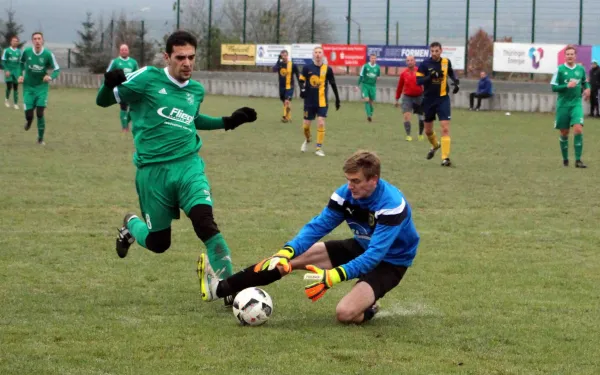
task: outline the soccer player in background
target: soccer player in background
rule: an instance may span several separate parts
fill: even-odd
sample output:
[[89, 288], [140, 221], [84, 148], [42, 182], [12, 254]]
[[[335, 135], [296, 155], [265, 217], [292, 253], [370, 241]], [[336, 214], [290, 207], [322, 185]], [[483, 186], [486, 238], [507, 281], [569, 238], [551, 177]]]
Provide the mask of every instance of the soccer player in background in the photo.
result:
[[273, 72], [278, 72], [279, 80], [279, 95], [280, 99], [283, 103], [283, 110], [282, 123], [291, 122], [291, 103], [294, 93], [294, 86], [293, 77], [294, 75], [300, 86], [298, 66], [289, 59], [289, 55], [287, 50], [283, 50], [280, 54], [277, 62], [273, 68]]
[[[119, 56], [111, 61], [107, 69], [107, 72], [118, 69], [121, 69], [126, 75], [131, 73], [139, 69], [137, 61], [129, 56], [129, 48], [127, 44], [122, 44], [119, 49]], [[122, 128], [122, 132], [129, 132], [129, 127], [130, 117], [128, 111], [128, 103], [120, 103], [120, 119]]]
[[4, 68], [6, 88], [5, 103], [5, 107], [10, 107], [9, 101], [11, 90], [13, 91], [13, 105], [15, 109], [19, 109], [18, 102], [18, 80], [21, 74], [21, 59], [22, 51], [18, 48], [19, 44], [19, 39], [16, 35], [10, 38], [10, 46], [3, 51], [2, 56], [2, 63]]
[[[49, 50], [44, 48], [44, 40], [42, 32], [33, 32], [32, 37], [33, 46], [24, 50], [21, 57], [22, 70], [18, 82], [23, 84], [23, 100], [26, 122], [24, 126], [25, 131], [29, 130], [33, 121], [34, 113], [35, 108], [37, 119], [38, 136], [37, 141], [39, 145], [45, 145], [44, 139], [45, 129], [45, 120], [44, 113], [48, 103], [49, 83], [60, 75], [60, 68], [53, 53]], [[46, 72], [52, 68], [52, 72], [50, 75]]]
[[424, 86], [423, 113], [424, 111], [424, 130], [432, 147], [426, 157], [428, 160], [432, 159], [436, 151], [441, 147], [433, 130], [433, 123], [437, 115], [438, 120], [440, 121], [441, 129], [442, 166], [451, 166], [451, 162], [449, 157], [451, 141], [450, 134], [451, 102], [450, 104], [448, 77], [453, 81], [453, 95], [459, 91], [459, 80], [455, 75], [450, 60], [441, 56], [442, 50], [442, 45], [438, 42], [433, 42], [430, 46], [430, 51], [431, 57], [424, 60], [419, 66], [417, 73], [417, 83]]
[[396, 101], [395, 106], [398, 107], [400, 98], [402, 98], [401, 106], [404, 120], [404, 126], [406, 134], [406, 141], [412, 141], [411, 130], [411, 111], [418, 115], [419, 121], [419, 141], [423, 140], [424, 120], [422, 112], [423, 91], [423, 87], [417, 84], [417, 80], [416, 76], [417, 70], [415, 58], [411, 55], [406, 57], [407, 67], [400, 75], [396, 92]]
[[361, 93], [365, 106], [365, 110], [368, 122], [371, 122], [374, 110], [373, 102], [376, 100], [376, 85], [378, 77], [381, 75], [380, 66], [376, 62], [376, 54], [371, 54], [369, 58], [369, 62], [363, 65], [361, 69], [358, 81], [358, 85], [355, 89], [356, 92], [361, 88]]
[[569, 165], [568, 148], [570, 128], [572, 127], [574, 135], [575, 164], [576, 168], [586, 168], [586, 165], [582, 162], [581, 157], [583, 149], [583, 129], [584, 115], [582, 101], [582, 91], [585, 101], [590, 97], [590, 86], [586, 79], [586, 73], [584, 68], [580, 65], [576, 63], [576, 48], [570, 45], [565, 50], [565, 63], [559, 66], [551, 81], [552, 91], [558, 93], [554, 128], [559, 130], [560, 134], [559, 142], [563, 160], [563, 164], [566, 168]]
[[105, 107], [122, 102], [130, 103], [135, 151], [133, 158], [136, 169], [136, 186], [142, 214], [141, 218], [134, 214], [126, 214], [116, 242], [116, 250], [119, 257], [124, 258], [133, 242], [155, 253], [164, 253], [171, 246], [171, 224], [173, 219], [180, 219], [180, 208], [190, 219], [197, 235], [206, 247], [211, 265], [219, 275], [231, 275], [233, 271], [229, 248], [214, 221], [210, 186], [204, 171], [204, 160], [197, 154], [203, 143], [195, 130], [234, 129], [246, 122], [253, 122], [258, 117], [253, 109], [245, 107], [237, 110], [227, 117], [212, 117], [201, 114], [199, 108], [204, 99], [205, 91], [200, 83], [191, 79], [196, 55], [197, 39], [186, 31], [176, 31], [167, 38], [165, 55], [167, 68], [144, 67], [126, 77], [122, 69], [118, 69], [105, 73], [105, 81], [99, 90], [96, 101], [99, 106]]
[[[347, 182], [336, 190], [321, 213], [304, 226], [296, 236], [274, 255], [223, 280], [216, 275], [202, 253], [200, 274], [202, 294], [206, 302], [234, 294], [248, 287], [265, 285], [275, 282], [295, 269], [302, 269], [311, 272], [315, 282], [305, 287], [305, 295], [314, 302], [321, 298], [328, 289], [341, 282], [353, 279], [359, 279], [349, 293], [343, 297], [336, 307], [336, 317], [340, 322], [360, 324], [370, 320], [377, 311], [376, 301], [398, 285], [415, 257], [420, 239], [412, 219], [411, 208], [400, 190], [381, 178], [381, 161], [373, 152], [357, 151], [345, 161], [343, 168]], [[345, 240], [317, 242], [345, 221], [355, 236]]]
[[317, 131], [317, 138], [315, 155], [319, 156], [326, 156], [322, 149], [325, 135], [325, 118], [327, 117], [328, 105], [328, 85], [331, 85], [335, 98], [335, 106], [338, 111], [340, 107], [340, 101], [337, 87], [334, 76], [333, 69], [323, 62], [323, 50], [320, 46], [313, 49], [313, 62], [304, 66], [300, 76], [301, 96], [304, 100], [304, 118], [303, 127], [305, 139], [301, 147], [301, 152], [306, 152], [308, 145], [311, 141], [311, 123], [316, 117], [318, 126]]

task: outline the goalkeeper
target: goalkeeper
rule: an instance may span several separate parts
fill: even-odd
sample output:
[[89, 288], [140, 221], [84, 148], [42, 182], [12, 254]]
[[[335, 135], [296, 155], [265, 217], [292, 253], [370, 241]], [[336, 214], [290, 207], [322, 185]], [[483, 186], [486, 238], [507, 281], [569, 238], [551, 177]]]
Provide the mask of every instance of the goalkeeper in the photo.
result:
[[[305, 294], [313, 301], [320, 299], [328, 289], [343, 281], [358, 278], [357, 282], [352, 289], [337, 305], [336, 316], [339, 322], [360, 324], [373, 318], [377, 310], [375, 302], [399, 284], [415, 256], [419, 242], [419, 236], [412, 220], [411, 209], [400, 190], [380, 177], [380, 161], [376, 154], [366, 151], [358, 151], [346, 160], [343, 169], [348, 182], [334, 192], [328, 204], [319, 215], [314, 218], [300, 230], [299, 234], [274, 255], [224, 280], [219, 280], [202, 253], [199, 271], [203, 300], [210, 301], [234, 294], [248, 287], [266, 285], [278, 280], [295, 269], [308, 270], [315, 281], [305, 287]], [[355, 236], [351, 239], [317, 242], [332, 231], [345, 220]]]

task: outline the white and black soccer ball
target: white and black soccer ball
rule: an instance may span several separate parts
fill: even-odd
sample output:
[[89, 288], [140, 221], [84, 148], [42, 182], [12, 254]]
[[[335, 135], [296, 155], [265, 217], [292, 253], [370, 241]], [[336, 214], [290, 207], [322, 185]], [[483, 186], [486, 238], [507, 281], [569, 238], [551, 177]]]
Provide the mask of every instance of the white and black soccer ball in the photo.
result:
[[273, 306], [271, 297], [262, 289], [256, 287], [252, 287], [243, 290], [236, 295], [233, 304], [233, 314], [240, 323], [242, 325], [250, 325], [255, 326], [264, 324], [270, 317], [273, 311]]

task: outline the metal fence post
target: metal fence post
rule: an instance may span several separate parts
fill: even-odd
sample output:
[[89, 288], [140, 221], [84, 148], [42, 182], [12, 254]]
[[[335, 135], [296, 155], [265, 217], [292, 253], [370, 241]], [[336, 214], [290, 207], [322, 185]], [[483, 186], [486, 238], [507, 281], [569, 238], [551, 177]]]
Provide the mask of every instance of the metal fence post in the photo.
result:
[[311, 43], [314, 43], [315, 41], [315, 0], [312, 0], [312, 6], [311, 25]]
[[494, 0], [494, 5], [493, 24], [493, 41], [496, 42], [497, 40], [497, 12], [498, 0]]
[[536, 0], [532, 0], [532, 24], [531, 39], [531, 43], [535, 43], [535, 31], [536, 13]]
[[177, 0], [176, 5], [176, 13], [177, 11], [176, 20], [176, 29], [179, 30], [180, 28], [180, 0]]
[[579, 33], [578, 44], [581, 45], [582, 45], [582, 41], [583, 23], [583, 0], [580, 0], [579, 13]]
[[277, 32], [276, 39], [276, 43], [279, 44], [280, 42], [280, 28], [281, 8], [281, 0], [277, 0], [277, 11], [276, 30], [276, 34]]
[[347, 22], [347, 44], [350, 44], [351, 40], [351, 4], [352, 0], [347, 0], [348, 2]]
[[468, 75], [468, 60], [469, 38], [469, 29], [470, 7], [470, 0], [466, 0], [466, 16], [465, 37], [465, 47], [464, 62], [465, 66], [464, 71], [464, 76], [467, 77]]
[[426, 20], [426, 44], [429, 45], [430, 37], [430, 16], [431, 0], [427, 0]]
[[144, 30], [145, 22], [143, 19], [141, 22], [141, 56], [140, 60], [141, 66], [143, 66], [145, 65], [144, 42]]
[[207, 44], [207, 70], [210, 70], [211, 64], [211, 60], [212, 34], [212, 19], [213, 1], [209, 0], [208, 19], [208, 30], [207, 37], [208, 35]]
[[399, 45], [399, 23], [397, 20], [396, 25], [396, 45]]
[[244, 45], [246, 42], [246, 33], [247, 15], [247, 0], [244, 0], [243, 7], [243, 40], [242, 38]]
[[67, 60], [67, 68], [70, 68], [71, 66], [71, 48], [68, 49]]

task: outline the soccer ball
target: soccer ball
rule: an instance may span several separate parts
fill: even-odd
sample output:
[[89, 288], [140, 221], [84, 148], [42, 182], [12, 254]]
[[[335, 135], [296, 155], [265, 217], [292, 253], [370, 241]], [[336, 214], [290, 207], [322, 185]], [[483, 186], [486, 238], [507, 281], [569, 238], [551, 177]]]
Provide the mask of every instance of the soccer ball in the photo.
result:
[[256, 326], [264, 324], [270, 317], [273, 310], [273, 306], [271, 298], [264, 290], [256, 287], [252, 287], [242, 290], [235, 298], [233, 304], [233, 313], [234, 315], [241, 325], [249, 325]]

